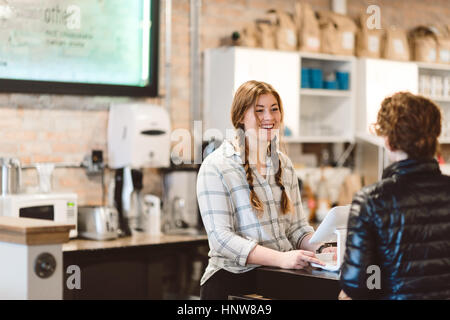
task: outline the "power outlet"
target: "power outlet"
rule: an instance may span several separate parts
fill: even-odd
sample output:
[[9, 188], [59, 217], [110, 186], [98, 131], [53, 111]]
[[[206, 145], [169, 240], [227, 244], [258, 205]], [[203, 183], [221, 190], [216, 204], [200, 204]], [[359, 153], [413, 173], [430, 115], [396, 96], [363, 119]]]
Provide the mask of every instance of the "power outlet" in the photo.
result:
[[82, 164], [85, 169], [86, 167], [87, 174], [90, 175], [101, 174], [104, 168], [103, 155], [103, 151], [101, 150], [92, 150], [91, 154], [90, 155], [86, 155], [84, 159]]

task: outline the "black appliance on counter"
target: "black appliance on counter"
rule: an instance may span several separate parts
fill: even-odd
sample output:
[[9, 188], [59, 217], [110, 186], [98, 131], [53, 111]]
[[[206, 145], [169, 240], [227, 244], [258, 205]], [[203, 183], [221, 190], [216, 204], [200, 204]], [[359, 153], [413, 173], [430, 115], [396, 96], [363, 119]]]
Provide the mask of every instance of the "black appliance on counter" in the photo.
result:
[[140, 213], [142, 211], [142, 207], [140, 194], [143, 187], [143, 174], [141, 170], [133, 169], [129, 167], [115, 169], [114, 201], [114, 204], [118, 211], [119, 217], [119, 237], [131, 236], [131, 228], [137, 228], [139, 223]]

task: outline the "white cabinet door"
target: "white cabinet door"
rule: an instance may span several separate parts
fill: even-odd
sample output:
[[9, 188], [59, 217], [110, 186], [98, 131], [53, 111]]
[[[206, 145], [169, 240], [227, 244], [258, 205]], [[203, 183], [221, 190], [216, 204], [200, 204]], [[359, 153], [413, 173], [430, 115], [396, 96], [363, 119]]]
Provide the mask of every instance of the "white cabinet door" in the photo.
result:
[[377, 114], [380, 108], [382, 101], [388, 96], [400, 91], [408, 91], [415, 94], [418, 92], [418, 68], [416, 64], [411, 62], [400, 62], [376, 59], [360, 59], [358, 62], [358, 72], [357, 91], [358, 95], [357, 112], [357, 129], [359, 133], [365, 134], [369, 134], [369, 126], [376, 122]]
[[283, 104], [284, 112], [284, 123], [292, 132], [293, 136], [298, 136], [299, 132], [299, 102], [300, 80], [300, 63], [298, 53], [292, 52], [284, 52], [267, 50], [255, 49], [236, 48], [235, 65], [235, 85], [234, 90], [236, 91], [241, 84], [249, 80], [256, 80], [266, 82], [272, 85], [280, 95]]
[[205, 134], [203, 139], [207, 140], [212, 136], [218, 138], [225, 137], [227, 130], [233, 128], [230, 119], [231, 104], [235, 92], [242, 83], [251, 80], [263, 81], [271, 84], [280, 95], [282, 100], [285, 113], [284, 121], [294, 135], [298, 135], [299, 121], [299, 100], [300, 80], [299, 55], [295, 52], [283, 52], [257, 49], [234, 47], [210, 49], [205, 51], [204, 98], [204, 104], [203, 113]]
[[204, 55], [204, 77], [203, 90], [204, 94], [203, 115], [203, 128], [204, 130], [203, 139], [208, 141], [214, 137], [215, 140], [222, 140], [225, 138], [226, 130], [232, 128], [230, 112], [234, 91], [234, 71], [235, 67], [234, 56], [234, 48], [218, 48], [205, 50]]

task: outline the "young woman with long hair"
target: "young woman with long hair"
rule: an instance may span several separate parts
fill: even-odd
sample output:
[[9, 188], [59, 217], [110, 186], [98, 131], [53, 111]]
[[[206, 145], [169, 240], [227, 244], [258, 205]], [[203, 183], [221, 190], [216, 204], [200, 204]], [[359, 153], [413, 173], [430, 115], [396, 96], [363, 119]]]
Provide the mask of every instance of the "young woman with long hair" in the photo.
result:
[[254, 269], [259, 266], [271, 266], [289, 269], [302, 269], [312, 262], [322, 264], [314, 255], [318, 246], [309, 244], [309, 240], [314, 231], [303, 212], [297, 177], [290, 159], [278, 149], [283, 125], [283, 106], [280, 96], [270, 84], [257, 81], [248, 81], [240, 86], [234, 96], [231, 111], [231, 119], [236, 133], [234, 139], [225, 139], [221, 146], [204, 160], [200, 169], [197, 182], [197, 196], [202, 219], [207, 232], [210, 249], [209, 256], [209, 263], [201, 280], [201, 299], [227, 299], [228, 295], [254, 293], [255, 285]]

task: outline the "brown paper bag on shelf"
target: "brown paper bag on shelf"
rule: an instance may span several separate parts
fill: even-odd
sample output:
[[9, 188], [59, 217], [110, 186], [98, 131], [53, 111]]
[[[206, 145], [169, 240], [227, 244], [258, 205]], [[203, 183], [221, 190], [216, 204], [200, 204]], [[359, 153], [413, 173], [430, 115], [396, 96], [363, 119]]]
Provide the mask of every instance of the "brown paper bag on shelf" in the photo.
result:
[[450, 64], [450, 38], [440, 38], [442, 39], [438, 39], [438, 61], [439, 63]]
[[326, 19], [322, 16], [319, 21], [320, 23], [320, 42], [321, 46], [320, 50], [322, 53], [326, 53], [335, 54], [339, 51], [339, 47], [338, 36], [335, 24], [331, 20]]
[[319, 11], [319, 23], [321, 31], [321, 52], [331, 54], [354, 55], [355, 51], [355, 36], [357, 29], [356, 25], [351, 18], [347, 16], [327, 11]]
[[250, 48], [258, 47], [258, 30], [256, 24], [253, 22], [248, 22], [238, 31], [232, 32], [231, 36], [224, 37], [220, 39], [220, 46], [235, 46], [252, 47]]
[[297, 50], [298, 41], [296, 29], [295, 25], [292, 18], [288, 13], [279, 11], [278, 14], [279, 18], [278, 23], [278, 27], [276, 33], [276, 38], [277, 48], [281, 50]]
[[375, 29], [369, 29], [367, 26], [367, 20], [370, 16], [367, 14], [362, 14], [358, 22], [358, 26], [359, 28], [356, 35], [356, 54], [358, 57], [381, 58], [381, 42], [383, 38], [383, 30]]
[[258, 43], [259, 33], [258, 29], [255, 23], [254, 22], [250, 22], [245, 25], [242, 31], [241, 36], [241, 37], [238, 42], [238, 45], [248, 47], [258, 47]]
[[450, 25], [446, 26], [441, 26], [437, 28], [439, 30], [438, 41], [438, 53], [437, 60], [439, 63], [450, 64]]
[[438, 44], [437, 34], [437, 30], [431, 27], [427, 26], [418, 26], [411, 30], [409, 34], [410, 45], [412, 53], [412, 59], [415, 61], [428, 62], [433, 63], [437, 62]]
[[296, 28], [294, 22], [292, 18], [288, 13], [274, 9], [267, 11], [267, 13], [270, 18], [271, 23], [274, 27], [275, 41], [276, 48], [280, 50], [297, 50], [297, 39]]
[[410, 61], [410, 49], [408, 41], [406, 31], [392, 27], [386, 30], [384, 35], [382, 43], [382, 57], [386, 59], [404, 61]]
[[266, 20], [257, 20], [258, 36], [258, 43], [261, 48], [268, 49], [276, 49], [275, 38], [274, 26], [268, 21]]
[[309, 4], [298, 1], [295, 3], [294, 24], [295, 22], [298, 38], [298, 48], [300, 51], [311, 52], [320, 52], [320, 29], [318, 20], [312, 8]]

